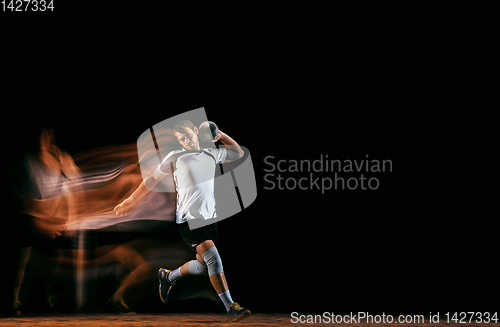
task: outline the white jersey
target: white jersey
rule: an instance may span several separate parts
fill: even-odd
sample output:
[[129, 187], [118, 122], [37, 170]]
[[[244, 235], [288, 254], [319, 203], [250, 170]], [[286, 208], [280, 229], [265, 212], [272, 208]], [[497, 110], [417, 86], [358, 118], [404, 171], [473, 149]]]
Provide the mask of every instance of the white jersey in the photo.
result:
[[62, 170], [53, 171], [44, 164], [37, 155], [28, 155], [26, 161], [30, 178], [29, 189], [28, 193], [31, 198], [42, 200], [60, 196], [68, 192], [68, 181], [61, 171]]
[[158, 167], [158, 169], [161, 173], [171, 175], [172, 171], [170, 163], [173, 162], [175, 169], [173, 176], [174, 178], [177, 195], [176, 222], [179, 224], [195, 218], [210, 219], [216, 217], [214, 190], [214, 180], [216, 164], [224, 162], [227, 155], [226, 148], [215, 149], [213, 148], [206, 148], [199, 151], [182, 154], [186, 149], [173, 151], [169, 153]]

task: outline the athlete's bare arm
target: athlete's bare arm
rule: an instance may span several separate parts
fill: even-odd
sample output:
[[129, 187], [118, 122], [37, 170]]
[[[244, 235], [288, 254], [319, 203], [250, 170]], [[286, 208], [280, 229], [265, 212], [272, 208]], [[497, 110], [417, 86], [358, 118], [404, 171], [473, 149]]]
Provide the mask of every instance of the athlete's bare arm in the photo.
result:
[[244, 155], [244, 153], [243, 149], [239, 146], [237, 142], [229, 136], [223, 132], [219, 130], [219, 134], [217, 136], [212, 142], [217, 142], [215, 141], [220, 140], [225, 146], [228, 151], [227, 156], [224, 162], [231, 162], [236, 160], [240, 158]]
[[162, 178], [167, 175], [160, 172], [158, 168], [155, 172], [143, 180], [136, 190], [127, 198], [115, 207], [114, 210], [116, 215], [121, 216], [125, 214], [134, 206], [136, 202], [143, 198], [149, 191], [151, 189], [155, 187]]
[[[68, 211], [68, 218], [65, 224], [66, 236], [76, 236], [76, 230], [71, 230], [71, 225], [78, 220], [77, 213], [77, 205], [78, 201], [81, 201], [78, 191], [81, 189], [73, 184], [75, 183], [70, 183], [70, 187], [64, 191], [64, 195], [67, 201]], [[72, 157], [67, 153], [61, 150], [59, 152], [59, 160], [61, 164], [60, 168], [69, 181], [74, 181], [80, 176], [82, 172], [75, 163]]]

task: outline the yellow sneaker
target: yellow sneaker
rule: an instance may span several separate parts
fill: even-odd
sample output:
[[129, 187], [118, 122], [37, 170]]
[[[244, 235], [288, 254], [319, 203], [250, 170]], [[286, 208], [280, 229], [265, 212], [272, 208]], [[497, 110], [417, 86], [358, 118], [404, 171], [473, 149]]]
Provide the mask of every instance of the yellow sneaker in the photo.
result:
[[171, 271], [167, 269], [161, 268], [160, 268], [158, 272], [159, 288], [159, 293], [160, 299], [163, 304], [166, 304], [168, 301], [168, 295], [171, 289], [175, 284], [176, 283], [171, 283], [167, 278]]
[[251, 313], [250, 310], [242, 307], [236, 302], [233, 302], [230, 306], [230, 310], [226, 313], [231, 317], [233, 322], [241, 320], [248, 317]]

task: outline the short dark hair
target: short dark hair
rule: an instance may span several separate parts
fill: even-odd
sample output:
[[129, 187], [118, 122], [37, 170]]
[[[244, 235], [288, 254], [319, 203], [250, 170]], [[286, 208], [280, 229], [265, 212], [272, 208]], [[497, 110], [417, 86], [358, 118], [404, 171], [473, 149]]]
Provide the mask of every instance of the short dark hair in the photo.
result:
[[185, 130], [185, 129], [189, 128], [194, 131], [194, 127], [195, 127], [191, 121], [187, 120], [182, 120], [177, 123], [174, 128], [174, 131], [179, 132], [184, 132]]

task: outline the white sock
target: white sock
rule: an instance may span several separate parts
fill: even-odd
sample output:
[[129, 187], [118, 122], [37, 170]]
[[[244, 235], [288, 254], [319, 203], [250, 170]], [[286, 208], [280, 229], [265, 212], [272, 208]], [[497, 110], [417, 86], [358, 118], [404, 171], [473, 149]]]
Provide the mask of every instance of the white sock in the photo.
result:
[[229, 290], [228, 290], [224, 292], [219, 294], [218, 295], [224, 304], [226, 311], [228, 311], [230, 310], [230, 306], [233, 302], [232, 298], [231, 298]]
[[180, 267], [170, 272], [167, 277], [170, 282], [173, 283], [177, 280], [183, 277], [180, 270]]

